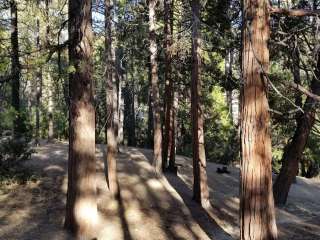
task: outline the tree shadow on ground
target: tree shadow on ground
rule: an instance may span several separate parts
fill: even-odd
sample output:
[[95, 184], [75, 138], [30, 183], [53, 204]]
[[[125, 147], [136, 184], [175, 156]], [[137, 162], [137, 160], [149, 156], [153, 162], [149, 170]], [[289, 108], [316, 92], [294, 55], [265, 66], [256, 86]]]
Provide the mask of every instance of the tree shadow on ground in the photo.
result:
[[193, 217], [205, 232], [212, 238], [229, 240], [233, 239], [228, 233], [224, 231], [208, 213], [206, 209], [202, 208], [199, 204], [192, 200], [192, 191], [188, 187], [178, 176], [169, 173], [165, 173], [166, 178], [173, 188], [176, 190], [183, 200], [185, 204], [189, 209]]
[[63, 190], [63, 185], [65, 182], [66, 175], [67, 154], [66, 145], [59, 145], [49, 144], [45, 146], [41, 146], [42, 154], [35, 154], [32, 159], [25, 164], [36, 172], [39, 177], [38, 181], [34, 183], [28, 182], [27, 184], [14, 186], [5, 194], [1, 196], [0, 205], [6, 207], [1, 210], [0, 225], [0, 239], [12, 239], [35, 240], [33, 239], [68, 240], [73, 238], [63, 229], [63, 224], [65, 208], [65, 193]]
[[[181, 205], [185, 205], [187, 208], [191, 216], [193, 221], [197, 223], [210, 239], [232, 239], [231, 236], [226, 233], [212, 218], [205, 210], [192, 200], [192, 195], [191, 191], [183, 181], [178, 177], [169, 173], [164, 175], [171, 186], [175, 189], [182, 199], [182, 202], [178, 203]], [[151, 162], [153, 157], [151, 150], [129, 148], [127, 151], [130, 156], [134, 159], [139, 162], [143, 159]], [[166, 194], [173, 194], [169, 193], [163, 193]], [[138, 172], [138, 169], [134, 170]], [[143, 157], [140, 156], [143, 155]]]

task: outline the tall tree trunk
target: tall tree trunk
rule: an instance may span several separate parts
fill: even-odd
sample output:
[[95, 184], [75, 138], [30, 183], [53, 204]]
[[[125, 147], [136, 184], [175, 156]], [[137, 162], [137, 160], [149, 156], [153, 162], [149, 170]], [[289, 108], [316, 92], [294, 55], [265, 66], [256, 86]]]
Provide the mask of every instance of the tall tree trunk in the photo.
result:
[[[42, 66], [38, 66], [37, 70], [36, 71], [36, 132], [35, 141], [36, 145], [39, 145], [40, 131], [40, 113], [42, 89]], [[36, 21], [36, 47], [39, 52], [40, 50], [40, 20], [39, 16], [37, 16]], [[37, 6], [40, 7], [40, 3], [39, 0], [37, 2]], [[39, 57], [40, 57], [40, 52], [36, 55]]]
[[105, 33], [106, 65], [106, 70], [105, 77], [106, 75], [107, 93], [106, 103], [107, 123], [107, 151], [106, 158], [107, 156], [108, 181], [109, 189], [111, 193], [115, 198], [118, 192], [117, 175], [116, 164], [117, 142], [117, 134], [118, 124], [116, 120], [118, 117], [116, 116], [117, 112], [117, 90], [115, 72], [115, 54], [113, 46], [112, 31], [112, 18], [113, 0], [105, 0]]
[[[174, 129], [173, 106], [173, 87], [172, 68], [171, 63], [172, 65], [172, 55], [173, 33], [173, 0], [164, 0], [164, 24], [165, 24], [164, 28], [165, 42], [164, 46], [165, 50], [165, 98], [164, 102], [165, 102], [164, 106], [165, 116], [165, 132], [163, 144], [163, 154], [162, 167], [164, 171], [167, 167], [168, 161], [171, 157], [171, 153], [174, 153], [171, 149], [174, 145], [173, 141], [175, 140], [173, 136]], [[173, 167], [172, 170], [174, 170], [174, 165], [169, 167]]]
[[192, 121], [193, 133], [192, 146], [193, 144], [193, 171], [194, 177], [193, 190], [193, 194], [194, 200], [201, 204], [203, 207], [207, 207], [210, 205], [209, 198], [209, 192], [207, 184], [206, 161], [204, 141], [203, 121], [202, 98], [201, 90], [202, 85], [201, 74], [201, 67], [200, 44], [200, 35], [199, 31], [200, 25], [200, 4], [199, 0], [192, 0], [192, 11], [193, 15], [192, 30], [192, 71], [191, 94]]
[[[301, 159], [309, 136], [313, 126], [315, 122], [315, 116], [318, 102], [314, 98], [307, 97], [303, 107], [304, 113], [299, 116], [296, 130], [292, 139], [290, 143], [285, 148], [282, 159], [282, 165], [278, 176], [274, 184], [273, 189], [275, 201], [275, 205], [283, 205], [286, 203], [289, 192], [291, 185], [295, 178], [298, 172], [299, 168], [299, 162]], [[320, 62], [319, 45], [315, 47], [317, 63], [314, 76], [310, 86], [311, 92], [317, 95], [320, 95]]]
[[95, 149], [95, 109], [93, 105], [92, 54], [92, 41], [91, 2], [90, 0], [76, 1], [78, 0], [69, 0], [69, 57], [70, 67], [72, 70], [69, 76], [70, 99], [69, 120], [69, 150], [68, 173], [68, 185], [66, 211], [65, 227], [76, 235], [77, 239], [90, 239], [95, 237], [92, 232], [95, 231], [98, 218], [96, 196], [96, 182], [95, 178], [96, 172]]
[[[47, 78], [49, 86], [48, 89], [49, 90], [48, 95], [48, 142], [50, 142], [53, 140], [54, 136], [54, 132], [53, 115], [53, 109], [54, 105], [53, 100], [53, 81], [51, 75], [51, 71], [50, 64], [48, 64], [47, 71]], [[49, 8], [50, 0], [45, 0], [45, 5], [46, 23], [47, 21], [46, 30], [46, 40], [45, 45], [47, 46], [49, 45], [50, 37], [50, 26], [49, 17], [50, 19], [49, 12]]]
[[270, 240], [277, 239], [277, 231], [275, 219], [275, 214], [272, 190], [272, 181], [271, 162], [272, 158], [271, 147], [271, 142], [269, 130], [269, 119], [267, 93], [267, 82], [264, 74], [268, 73], [269, 63], [269, 53], [267, 44], [269, 37], [269, 25], [268, 0], [244, 0], [242, 8], [243, 17], [242, 42], [242, 68], [243, 84], [241, 94], [241, 145], [242, 151], [240, 201], [240, 236], [241, 240]]
[[11, 75], [12, 79], [11, 86], [11, 90], [12, 106], [16, 112], [16, 117], [17, 116], [14, 121], [14, 136], [17, 137], [20, 135], [21, 129], [22, 124], [20, 119], [20, 96], [19, 92], [20, 88], [20, 83], [21, 67], [19, 59], [19, 52], [18, 29], [18, 17], [17, 4], [15, 0], [11, 0], [10, 2], [11, 20], [11, 48], [12, 52], [11, 53]]
[[162, 172], [162, 143], [161, 120], [161, 112], [159, 92], [158, 79], [158, 73], [157, 52], [157, 48], [155, 28], [156, 21], [155, 10], [157, 0], [149, 0], [149, 34], [150, 48], [149, 46], [150, 53], [151, 75], [152, 98], [153, 102], [153, 119], [154, 119], [153, 123], [154, 131], [154, 156], [153, 163], [154, 169], [157, 175], [160, 175]]

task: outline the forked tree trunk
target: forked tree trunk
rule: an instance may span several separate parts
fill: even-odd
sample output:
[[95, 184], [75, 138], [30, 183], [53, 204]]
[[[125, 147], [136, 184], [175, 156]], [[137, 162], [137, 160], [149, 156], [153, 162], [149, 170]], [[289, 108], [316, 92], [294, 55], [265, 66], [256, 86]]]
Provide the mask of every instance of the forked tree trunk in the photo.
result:
[[20, 81], [21, 67], [19, 59], [19, 52], [18, 29], [18, 17], [17, 4], [15, 0], [10, 0], [11, 26], [11, 51], [12, 49], [11, 56], [11, 96], [12, 100], [11, 102], [12, 106], [16, 112], [16, 117], [17, 116], [14, 120], [14, 127], [13, 131], [15, 137], [18, 137], [21, 131], [21, 126], [22, 126], [20, 118], [20, 96], [19, 92], [20, 88]]
[[175, 143], [171, 142], [174, 140], [173, 135], [174, 128], [173, 115], [173, 87], [172, 68], [171, 63], [172, 65], [172, 53], [173, 29], [172, 13], [173, 13], [173, 0], [164, 0], [164, 28], [165, 42], [164, 46], [165, 52], [165, 97], [164, 101], [165, 121], [165, 131], [163, 145], [163, 154], [162, 167], [164, 171], [168, 166], [168, 161], [171, 157], [171, 153], [172, 153], [171, 149]]
[[192, 11], [193, 15], [192, 30], [192, 70], [191, 93], [191, 106], [193, 137], [192, 141], [193, 149], [193, 173], [194, 177], [193, 190], [193, 199], [202, 205], [200, 206], [207, 207], [210, 205], [209, 198], [209, 192], [207, 184], [206, 161], [204, 141], [203, 120], [203, 116], [201, 96], [202, 96], [201, 91], [201, 67], [200, 44], [199, 28], [200, 26], [200, 4], [199, 0], [192, 0]]
[[97, 212], [96, 191], [96, 182], [95, 178], [96, 172], [95, 149], [95, 110], [93, 105], [92, 54], [92, 41], [91, 4], [91, 0], [76, 1], [78, 0], [69, 0], [69, 57], [71, 72], [69, 76], [70, 97], [69, 148], [68, 175], [68, 185], [66, 211], [65, 227], [76, 235], [76, 239], [90, 239], [96, 237], [92, 232], [95, 231], [98, 218]]
[[152, 98], [153, 102], [153, 122], [154, 132], [153, 130], [154, 138], [154, 155], [153, 164], [155, 172], [159, 176], [162, 172], [162, 141], [161, 122], [161, 118], [160, 114], [161, 110], [160, 103], [158, 80], [158, 72], [157, 53], [157, 49], [155, 27], [156, 22], [155, 9], [157, 0], [149, 0], [149, 37], [150, 45], [149, 49], [150, 53], [151, 75]]
[[[275, 201], [275, 205], [283, 205], [286, 203], [289, 192], [291, 185], [295, 178], [298, 172], [299, 168], [299, 162], [301, 159], [309, 136], [313, 126], [315, 122], [315, 116], [317, 108], [317, 104], [319, 104], [315, 99], [308, 97], [305, 102], [303, 107], [304, 113], [299, 116], [297, 123], [297, 127], [293, 137], [290, 143], [285, 148], [282, 159], [282, 166], [279, 174], [274, 184], [273, 189]], [[318, 47], [315, 47], [316, 53], [317, 65], [315, 71], [315, 76], [314, 76], [310, 86], [311, 92], [317, 95], [320, 95], [320, 56], [319, 52]]]
[[244, 0], [242, 8], [243, 17], [242, 42], [242, 68], [243, 84], [241, 94], [241, 145], [242, 149], [240, 203], [240, 240], [272, 240], [277, 239], [277, 231], [275, 219], [275, 214], [272, 190], [272, 181], [271, 162], [272, 158], [271, 147], [271, 142], [269, 130], [269, 119], [267, 93], [267, 81], [264, 75], [268, 73], [269, 63], [269, 53], [267, 44], [269, 37], [269, 27], [268, 0]]
[[113, 0], [105, 0], [105, 33], [106, 65], [106, 73], [105, 71], [107, 89], [106, 104], [107, 121], [106, 125], [107, 129], [107, 151], [106, 158], [107, 156], [108, 181], [109, 189], [113, 197], [117, 196], [118, 191], [117, 176], [116, 164], [117, 142], [117, 134], [118, 124], [116, 120], [117, 118], [117, 93], [115, 65], [115, 54], [114, 49], [112, 46], [113, 42], [112, 37], [112, 16]]

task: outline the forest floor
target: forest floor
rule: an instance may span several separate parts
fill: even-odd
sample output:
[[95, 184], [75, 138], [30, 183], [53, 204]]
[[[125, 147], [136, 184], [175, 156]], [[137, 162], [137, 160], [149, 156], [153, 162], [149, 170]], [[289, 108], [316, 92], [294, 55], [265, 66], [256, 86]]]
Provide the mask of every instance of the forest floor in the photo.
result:
[[[184, 239], [188, 240], [197, 239], [201, 240], [212, 239], [221, 240], [238, 239], [239, 169], [230, 167], [231, 174], [216, 174], [216, 168], [220, 165], [208, 163], [208, 176], [212, 208], [204, 210], [191, 200], [192, 194], [192, 159], [177, 155], [177, 162], [179, 167], [178, 176], [167, 174], [159, 179], [155, 177], [150, 162], [152, 158], [152, 151], [138, 148], [121, 148], [121, 152], [118, 157], [118, 173], [120, 189], [120, 199], [114, 200], [110, 197], [105, 179], [104, 160], [104, 146], [98, 145], [96, 151], [98, 161], [97, 168], [97, 179], [99, 222], [96, 232], [98, 240], [165, 240]], [[38, 176], [38, 180], [34, 182], [28, 182], [23, 185], [13, 184], [0, 187], [0, 240], [7, 240], [61, 240], [72, 239], [66, 232], [62, 230], [66, 198], [67, 180], [67, 157], [68, 147], [67, 143], [56, 143], [54, 144], [44, 144], [37, 148], [37, 153], [33, 154], [32, 159], [26, 162], [27, 166], [33, 169]], [[293, 240], [313, 240], [320, 239], [320, 179], [306, 179], [298, 177], [290, 192], [288, 204], [284, 207], [277, 209], [277, 217], [280, 239]]]

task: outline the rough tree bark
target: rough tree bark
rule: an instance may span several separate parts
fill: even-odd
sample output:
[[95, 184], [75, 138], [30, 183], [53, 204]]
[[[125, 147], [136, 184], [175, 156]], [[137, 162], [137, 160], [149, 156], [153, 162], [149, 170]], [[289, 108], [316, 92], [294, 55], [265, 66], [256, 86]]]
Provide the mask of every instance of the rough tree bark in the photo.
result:
[[69, 135], [68, 185], [66, 211], [65, 227], [76, 235], [76, 239], [89, 239], [94, 238], [93, 234], [98, 220], [96, 196], [96, 182], [95, 178], [96, 172], [95, 149], [95, 110], [93, 105], [92, 56], [92, 41], [91, 2], [90, 0], [76, 1], [78, 0], [69, 0], [69, 20], [68, 24], [69, 32], [69, 61], [71, 72], [69, 76], [70, 103], [69, 115]]
[[161, 112], [159, 91], [158, 80], [158, 76], [157, 49], [155, 27], [156, 22], [155, 9], [157, 0], [149, 0], [149, 38], [150, 44], [149, 49], [150, 53], [151, 75], [152, 98], [153, 102], [153, 122], [154, 132], [153, 130], [154, 138], [154, 155], [153, 164], [155, 172], [158, 176], [162, 174], [162, 143], [161, 120], [161, 116], [160, 112]]
[[[171, 67], [172, 60], [172, 54], [173, 32], [173, 0], [164, 0], [164, 29], [165, 41], [164, 45], [165, 53], [165, 97], [164, 103], [165, 121], [165, 131], [163, 145], [163, 154], [162, 167], [164, 171], [168, 166], [168, 161], [171, 157], [172, 150], [171, 149], [174, 145], [173, 140], [174, 142], [173, 133], [174, 129], [173, 112], [173, 89], [172, 66]], [[169, 170], [174, 171], [174, 167], [171, 163]]]
[[200, 4], [199, 0], [192, 0], [192, 11], [193, 15], [192, 30], [192, 70], [191, 93], [191, 107], [193, 135], [192, 143], [193, 147], [193, 173], [194, 177], [193, 190], [193, 199], [202, 205], [200, 206], [207, 207], [210, 205], [209, 198], [209, 192], [207, 184], [206, 161], [204, 141], [203, 120], [203, 115], [201, 99], [201, 89], [202, 85], [200, 73], [201, 73], [200, 39], [199, 33], [200, 21]]
[[268, 73], [269, 63], [269, 53], [267, 44], [269, 37], [269, 21], [268, 6], [269, 4], [267, 0], [244, 0], [242, 7], [243, 20], [242, 39], [242, 69], [243, 85], [241, 91], [241, 150], [241, 176], [240, 199], [240, 240], [270, 240], [277, 239], [277, 231], [275, 219], [275, 214], [272, 190], [272, 181], [271, 162], [272, 158], [271, 147], [271, 142], [269, 130], [269, 119], [267, 93], [267, 81], [264, 75]]
[[106, 70], [105, 72], [107, 89], [106, 104], [107, 122], [106, 120], [107, 144], [107, 152], [106, 156], [107, 160], [108, 178], [108, 183], [109, 189], [113, 197], [117, 196], [118, 191], [117, 176], [116, 164], [117, 142], [117, 135], [118, 123], [116, 120], [118, 119], [117, 114], [117, 94], [115, 60], [115, 54], [113, 46], [112, 31], [112, 18], [113, 0], [105, 0], [105, 34], [106, 64]]
[[[296, 130], [292, 139], [285, 148], [282, 159], [282, 165], [278, 176], [274, 184], [273, 188], [275, 203], [277, 205], [283, 205], [286, 203], [289, 192], [291, 185], [295, 178], [298, 172], [299, 166], [299, 162], [301, 159], [309, 136], [313, 126], [315, 122], [315, 116], [317, 108], [318, 101], [311, 97], [307, 97], [303, 107], [304, 113], [299, 115], [297, 122], [297, 126]], [[320, 62], [319, 45], [315, 47], [315, 54], [317, 61], [317, 63], [315, 71], [315, 75], [312, 80], [310, 88], [312, 93], [318, 95], [320, 94]]]
[[12, 98], [11, 102], [12, 106], [16, 112], [16, 117], [17, 116], [14, 120], [14, 127], [13, 131], [15, 137], [18, 137], [21, 131], [20, 104], [20, 96], [19, 92], [20, 88], [20, 81], [21, 67], [19, 59], [19, 52], [18, 29], [18, 17], [17, 4], [15, 0], [10, 0], [11, 24], [11, 52], [11, 98]]

